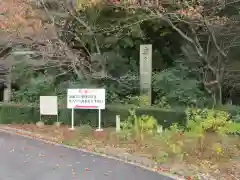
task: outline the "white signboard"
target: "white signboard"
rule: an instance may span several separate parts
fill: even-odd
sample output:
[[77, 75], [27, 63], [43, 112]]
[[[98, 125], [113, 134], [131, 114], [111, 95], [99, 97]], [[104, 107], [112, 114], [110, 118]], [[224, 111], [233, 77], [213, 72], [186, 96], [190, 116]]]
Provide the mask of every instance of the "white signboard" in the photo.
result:
[[40, 115], [58, 115], [58, 109], [57, 96], [40, 96]]
[[105, 109], [105, 89], [68, 89], [67, 96], [67, 107], [70, 109]]

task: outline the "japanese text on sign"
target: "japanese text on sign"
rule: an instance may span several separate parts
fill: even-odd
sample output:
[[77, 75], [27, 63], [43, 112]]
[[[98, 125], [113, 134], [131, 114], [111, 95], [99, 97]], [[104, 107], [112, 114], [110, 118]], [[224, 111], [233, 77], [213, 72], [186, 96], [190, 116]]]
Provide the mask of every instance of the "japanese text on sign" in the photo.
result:
[[74, 96], [69, 96], [69, 101], [72, 103], [103, 103], [103, 100], [99, 100], [95, 98], [97, 97], [94, 95], [77, 95], [79, 96], [75, 95], [76, 96], [72, 95]]
[[105, 107], [105, 89], [68, 89], [68, 108], [85, 109], [104, 109]]

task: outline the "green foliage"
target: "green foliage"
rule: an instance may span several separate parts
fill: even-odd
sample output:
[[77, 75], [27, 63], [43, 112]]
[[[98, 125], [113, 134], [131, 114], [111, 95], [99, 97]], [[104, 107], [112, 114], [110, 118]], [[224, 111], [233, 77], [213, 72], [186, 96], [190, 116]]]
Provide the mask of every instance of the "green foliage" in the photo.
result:
[[158, 101], [162, 101], [161, 97], [165, 97], [165, 100], [169, 102], [171, 104], [177, 104], [188, 105], [201, 106], [204, 104], [205, 98], [206, 97], [203, 91], [200, 90], [200, 82], [197, 80], [193, 78], [189, 78], [187, 72], [184, 72], [181, 68], [173, 67], [175, 68], [170, 68], [159, 73], [155, 73], [153, 76], [153, 88], [154, 92], [158, 94]]
[[128, 130], [132, 130], [133, 128], [133, 123], [132, 123], [130, 118], [128, 116], [128, 118], [120, 123], [120, 125], [121, 129], [125, 131]]
[[[12, 82], [15, 84], [20, 85], [18, 86], [24, 85], [29, 83], [29, 79], [34, 78], [34, 74], [35, 75], [32, 71], [29, 71], [29, 67], [25, 64], [27, 63], [20, 62], [20, 63], [17, 63], [16, 66], [13, 67], [12, 72]], [[19, 62], [20, 60], [21, 58], [21, 60], [25, 60], [26, 57], [24, 56], [22, 57], [16, 57], [14, 58], [18, 60], [18, 58], [19, 58]]]
[[163, 146], [164, 144], [165, 149], [164, 153], [160, 153], [158, 159], [158, 161], [162, 162], [166, 161], [166, 159], [173, 157], [175, 158], [173, 159], [183, 160], [184, 155], [184, 151], [183, 148], [184, 144], [182, 139], [183, 129], [176, 124], [172, 124], [171, 126], [162, 133], [158, 135], [157, 136], [157, 137]]
[[139, 139], [139, 138], [143, 139], [145, 134], [147, 133], [149, 134], [153, 134], [157, 129], [157, 121], [153, 116], [145, 115], [138, 116], [137, 117], [135, 108], [129, 110], [129, 115], [125, 121], [121, 122], [121, 126], [123, 130], [124, 131], [128, 130], [126, 131], [132, 130], [130, 131], [134, 132], [136, 138]]
[[[88, 61], [87, 69], [91, 71], [86, 78], [88, 82], [96, 87], [106, 87], [107, 91], [107, 102], [116, 103], [126, 103], [127, 99], [126, 96], [135, 96], [139, 94], [139, 45], [147, 43], [153, 45], [153, 70], [155, 74], [153, 78], [153, 90], [157, 95], [156, 102], [156, 106], [162, 108], [169, 108], [176, 104], [186, 106], [191, 105], [202, 107], [208, 103], [209, 96], [203, 89], [201, 82], [205, 66], [203, 62], [199, 57], [194, 48], [182, 41], [182, 37], [163, 21], [151, 16], [150, 12], [144, 8], [126, 7], [126, 5], [114, 5], [102, 1], [95, 5], [90, 6], [88, 2], [78, 0], [76, 10], [79, 11], [63, 20], [64, 26], [60, 34], [63, 42], [68, 44], [68, 47], [75, 51], [81, 52], [82, 59]], [[61, 89], [58, 85], [66, 81], [70, 81], [78, 87], [83, 84], [87, 86], [84, 81], [75, 83], [76, 79], [76, 72], [69, 71], [69, 67], [54, 68], [44, 67], [40, 67], [48, 70], [40, 70], [42, 72], [33, 73], [29, 71], [22, 71], [28, 69], [26, 65], [21, 63], [14, 67], [13, 77], [13, 81], [18, 83], [20, 90], [14, 94], [14, 101], [21, 102], [38, 102], [38, 94], [45, 95], [55, 94], [62, 96], [61, 99], [65, 100], [66, 87]], [[61, 82], [49, 81], [49, 77], [57, 76], [64, 71], [68, 73], [65, 77], [57, 78]], [[17, 56], [27, 61], [32, 58], [31, 55]], [[177, 26], [187, 33], [189, 29], [183, 26], [180, 22]], [[40, 80], [43, 71], [47, 78], [47, 82]], [[99, 75], [98, 73], [104, 73], [104, 76]], [[38, 82], [37, 86], [32, 81]], [[55, 85], [51, 86], [50, 82]]]
[[161, 108], [170, 109], [171, 107], [167, 100], [168, 99], [164, 96], [162, 97], [160, 97], [160, 99], [155, 100], [155, 106], [159, 108]]
[[232, 121], [238, 123], [240, 123], [240, 112], [236, 113], [238, 114], [232, 116]]
[[236, 134], [240, 135], [240, 125], [239, 121], [238, 123], [231, 121], [230, 120], [227, 124], [220, 129], [220, 132], [228, 134]]
[[121, 122], [121, 126], [123, 130], [129, 130], [134, 128], [137, 132], [145, 133], [147, 132], [152, 133], [152, 132], [157, 130], [157, 121], [153, 116], [145, 115], [138, 116], [137, 117], [136, 112], [134, 108], [130, 110], [129, 111], [129, 115], [126, 120], [125, 120]]
[[[17, 123], [35, 123], [39, 121], [39, 108], [38, 106], [18, 104], [14, 105], [15, 104], [2, 104], [0, 107], [0, 114], [1, 118], [0, 119], [1, 123], [5, 123], [9, 124], [14, 122]], [[155, 108], [146, 108], [136, 108], [136, 114], [139, 118], [143, 115], [148, 115], [154, 117], [157, 121], [157, 123], [161, 125], [165, 128], [169, 127], [173, 123], [177, 123], [184, 126], [185, 120], [185, 113], [181, 111], [168, 110]], [[116, 127], [116, 115], [120, 115], [121, 119], [127, 119], [129, 115], [129, 109], [135, 108], [134, 106], [126, 105], [107, 105], [105, 110], [102, 111], [102, 127]], [[93, 127], [97, 127], [98, 121], [98, 115], [96, 110], [75, 110], [75, 121], [76, 125], [88, 124]], [[71, 124], [71, 111], [64, 107], [60, 107], [59, 112], [59, 121], [65, 124]], [[42, 119], [45, 120], [46, 124], [52, 124], [56, 121], [56, 117], [52, 117], [42, 116]]]
[[111, 103], [115, 103], [119, 104], [120, 103], [124, 103], [128, 102], [128, 95], [134, 96], [135, 94], [139, 94], [139, 82], [137, 79], [139, 78], [134, 78], [136, 74], [128, 73], [124, 75], [126, 76], [119, 76], [116, 78], [111, 78], [105, 79], [102, 83], [105, 85], [106, 89], [106, 98], [107, 102]]
[[40, 112], [39, 109], [36, 108], [36, 109], [31, 106], [32, 105], [26, 106], [22, 104], [12, 105], [14, 104], [7, 104], [5, 105], [1, 105], [0, 110], [0, 123], [2, 124], [19, 123], [17, 124], [26, 123], [34, 123], [34, 124], [40, 120], [39, 117]]
[[152, 116], [147, 115], [143, 115], [139, 117], [138, 120], [140, 128], [142, 133], [151, 133], [156, 132], [157, 128], [157, 120]]
[[38, 103], [39, 102], [39, 98], [40, 96], [49, 95], [57, 95], [55, 94], [56, 88], [55, 90], [53, 78], [44, 76], [38, 76], [40, 77], [32, 78], [30, 79], [28, 83], [22, 86], [21, 85], [19, 90], [14, 92], [13, 96], [13, 100], [16, 102], [34, 103]]
[[[98, 6], [87, 6], [83, 9], [79, 9], [78, 13], [68, 19], [67, 26], [64, 27], [66, 33], [62, 33], [62, 39], [68, 43], [70, 47], [82, 49], [86, 54], [87, 58], [91, 59], [92, 66], [91, 68], [98, 72], [104, 68], [104, 70], [108, 76], [103, 78], [99, 78], [96, 84], [104, 85], [108, 91], [107, 96], [107, 101], [113, 103], [126, 102], [126, 96], [135, 96], [139, 94], [139, 48], [140, 44], [150, 43], [153, 44], [153, 67], [158, 70], [161, 69], [171, 63], [173, 57], [180, 49], [179, 44], [175, 46], [176, 42], [180, 42], [176, 40], [179, 36], [163, 23], [158, 20], [144, 20], [150, 13], [144, 9], [128, 8], [124, 6], [116, 6], [103, 3], [98, 3]], [[174, 48], [170, 48], [170, 46], [174, 46]], [[162, 62], [164, 58], [166, 62]]]
[[[229, 148], [230, 149], [226, 148], [228, 145], [224, 138], [229, 139], [230, 137], [234, 137], [233, 134], [240, 134], [240, 123], [235, 123], [230, 120], [229, 113], [224, 111], [208, 109], [202, 109], [190, 108], [186, 110], [186, 114], [187, 120], [186, 127], [182, 127], [177, 124], [173, 123], [170, 127], [160, 134], [155, 137], [161, 145], [162, 149], [164, 149], [163, 153], [159, 153], [157, 157], [155, 157], [158, 161], [163, 162], [170, 158], [181, 160], [187, 158], [191, 155], [200, 156], [207, 155], [208, 159], [214, 159], [218, 161], [222, 157], [227, 157], [227, 159], [232, 158], [232, 154], [236, 150], [236, 146], [231, 144]], [[207, 157], [201, 157], [202, 159]]]
[[239, 123], [235, 123], [230, 120], [230, 116], [228, 112], [218, 110], [202, 109], [187, 109], [186, 113], [188, 122], [187, 125], [188, 131], [192, 132], [196, 132], [202, 134], [202, 136], [205, 132], [222, 133], [224, 134], [229, 133], [239, 133], [240, 131], [240, 127]]
[[217, 107], [217, 109], [228, 112], [231, 116], [231, 120], [234, 122], [240, 123], [240, 108], [239, 106], [229, 105], [225, 105], [223, 106]]
[[133, 104], [137, 106], [138, 107], [145, 107], [149, 105], [148, 98], [147, 96], [131, 96], [133, 97], [129, 96], [126, 98], [130, 99], [128, 100], [128, 104]]

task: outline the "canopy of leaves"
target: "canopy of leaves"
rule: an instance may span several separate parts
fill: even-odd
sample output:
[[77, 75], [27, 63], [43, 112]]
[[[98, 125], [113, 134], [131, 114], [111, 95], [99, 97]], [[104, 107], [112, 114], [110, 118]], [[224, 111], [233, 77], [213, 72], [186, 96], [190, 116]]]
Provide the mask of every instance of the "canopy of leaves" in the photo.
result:
[[[36, 59], [40, 62], [48, 60], [44, 65], [31, 67], [32, 70], [38, 72], [33, 76], [27, 76], [26, 81], [16, 80], [23, 89], [34, 78], [41, 78], [43, 73], [46, 77], [53, 77], [56, 87], [63, 89], [71, 85], [82, 86], [107, 87], [109, 101], [123, 99], [128, 95], [139, 95], [139, 44], [152, 44], [153, 46], [154, 96], [159, 99], [164, 96], [168, 101], [187, 105], [192, 104], [198, 105], [203, 104], [210, 95], [216, 95], [220, 89], [225, 97], [229, 92], [226, 87], [235, 88], [238, 83], [238, 79], [233, 72], [238, 71], [238, 61], [236, 61], [239, 52], [234, 49], [238, 44], [237, 34], [239, 26], [237, 19], [239, 5], [235, 2], [229, 2], [223, 5], [221, 0], [217, 2], [189, 1], [178, 1], [174, 4], [169, 4], [138, 1], [77, 1], [71, 9], [62, 7], [60, 0], [59, 5], [61, 10], [68, 9], [65, 15], [60, 18], [52, 15], [51, 9], [58, 11], [58, 8], [50, 8], [50, 2], [41, 5], [42, 9], [49, 18], [56, 32], [54, 36], [43, 36], [40, 32], [37, 39], [31, 38], [21, 44], [21, 48], [26, 47], [34, 52], [31, 58]], [[24, 31], [30, 27], [32, 31], [44, 27], [41, 19], [33, 19], [37, 16], [35, 12], [25, 1], [21, 4], [21, 8], [14, 9], [20, 5], [18, 0], [12, 0], [0, 5], [2, 13], [13, 11], [1, 21], [1, 27], [10, 33], [18, 32], [17, 36], [26, 32], [29, 37], [30, 32]], [[61, 94], [64, 90], [56, 90]]]

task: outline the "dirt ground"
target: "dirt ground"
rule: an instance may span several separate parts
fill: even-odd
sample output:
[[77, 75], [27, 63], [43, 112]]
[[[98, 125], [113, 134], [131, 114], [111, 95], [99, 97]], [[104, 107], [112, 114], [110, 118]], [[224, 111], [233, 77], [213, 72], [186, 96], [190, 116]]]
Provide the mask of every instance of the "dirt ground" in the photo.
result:
[[[239, 137], [227, 139], [226, 147], [220, 150], [212, 151], [210, 147], [213, 143], [217, 144], [219, 140], [209, 135], [200, 150], [193, 149], [189, 144], [194, 144], [191, 142], [182, 145], [182, 151], [178, 153], [181, 158], [177, 156], [169, 156], [169, 148], [166, 148], [164, 144], [155, 138], [145, 137], [144, 140], [137, 140], [115, 132], [115, 129], [106, 129], [102, 132], [97, 132], [87, 126], [83, 128], [80, 127], [75, 129], [75, 131], [71, 131], [68, 126], [63, 125], [59, 127], [46, 125], [39, 127], [34, 124], [26, 124], [24, 125], [14, 124], [9, 125], [9, 127], [15, 128], [31, 132], [41, 138], [68, 145], [86, 149], [87, 150], [127, 159], [127, 160], [142, 164], [154, 168], [158, 171], [167, 172], [185, 176], [186, 179], [204, 179], [209, 180], [213, 179], [232, 180], [240, 180], [240, 139]], [[168, 156], [165, 156], [164, 153], [168, 153]], [[215, 155], [219, 153], [223, 153], [221, 155]], [[224, 153], [218, 151], [226, 151]]]

